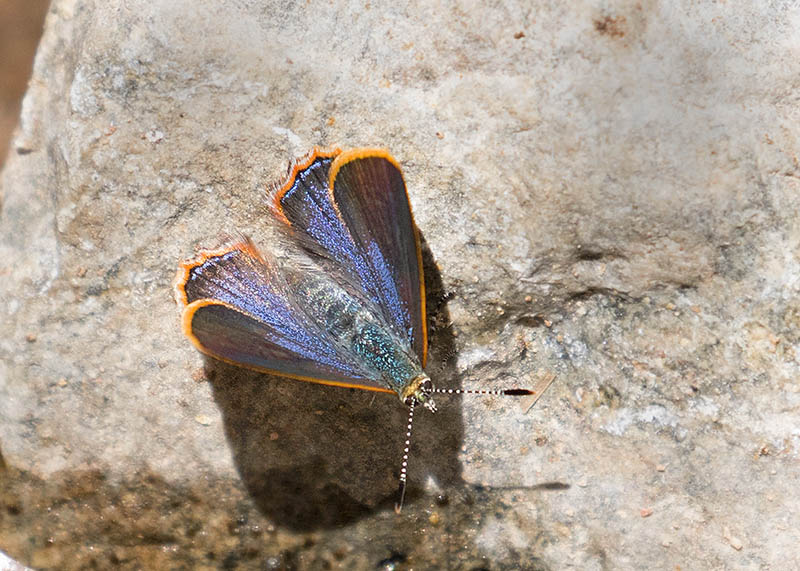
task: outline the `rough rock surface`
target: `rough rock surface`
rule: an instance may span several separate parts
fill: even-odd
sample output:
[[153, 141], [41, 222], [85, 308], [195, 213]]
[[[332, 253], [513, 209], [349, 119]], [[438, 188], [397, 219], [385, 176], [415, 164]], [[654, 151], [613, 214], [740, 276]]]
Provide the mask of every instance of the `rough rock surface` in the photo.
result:
[[[0, 237], [0, 550], [34, 568], [432, 568], [468, 569], [797, 568], [800, 426], [798, 262], [800, 10], [794, 3], [596, 2], [564, 3], [397, 2], [86, 2], [54, 0], [10, 158], [3, 174]], [[417, 221], [427, 243], [434, 377], [441, 385], [473, 387], [531, 386], [555, 374], [554, 384], [528, 413], [512, 398], [455, 398], [436, 415], [417, 415], [408, 506], [399, 517], [392, 512], [405, 414], [396, 399], [268, 377], [203, 360], [181, 335], [170, 286], [178, 261], [227, 232], [242, 231], [265, 243], [263, 188], [311, 145], [387, 146], [403, 164]]]

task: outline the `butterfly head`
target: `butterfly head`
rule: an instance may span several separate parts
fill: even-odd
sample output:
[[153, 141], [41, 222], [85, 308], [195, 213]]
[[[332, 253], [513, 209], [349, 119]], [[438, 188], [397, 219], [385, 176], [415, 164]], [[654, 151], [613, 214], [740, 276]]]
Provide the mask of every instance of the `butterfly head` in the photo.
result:
[[436, 412], [436, 406], [431, 396], [434, 391], [432, 383], [430, 379], [425, 373], [421, 373], [408, 384], [402, 392], [400, 396], [402, 401], [408, 406], [413, 406], [421, 405], [432, 412]]

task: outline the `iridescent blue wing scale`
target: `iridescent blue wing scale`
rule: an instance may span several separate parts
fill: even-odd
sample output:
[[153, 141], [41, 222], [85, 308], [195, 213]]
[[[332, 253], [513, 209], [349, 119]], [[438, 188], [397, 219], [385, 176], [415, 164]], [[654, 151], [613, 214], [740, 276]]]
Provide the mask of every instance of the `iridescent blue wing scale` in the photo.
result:
[[424, 285], [419, 234], [413, 218], [404, 180], [399, 165], [385, 150], [354, 150], [339, 155], [330, 168], [331, 193], [339, 214], [357, 245], [356, 250], [364, 256], [371, 277], [370, 292], [377, 295], [381, 307], [389, 320], [407, 336], [413, 349], [424, 367], [427, 355], [427, 339], [424, 297]]
[[[358, 246], [333, 204], [330, 189], [330, 170], [335, 158], [342, 152], [337, 149], [327, 152], [316, 149], [308, 158], [297, 163], [292, 170], [287, 183], [274, 193], [274, 210], [291, 228], [293, 237], [305, 248], [333, 261], [336, 268], [370, 300], [380, 308], [382, 300], [365, 253], [358, 250]], [[402, 335], [404, 330], [397, 330]]]
[[183, 307], [183, 331], [200, 351], [223, 361], [257, 370], [314, 382], [386, 392], [393, 392], [366, 377], [367, 372], [359, 368], [358, 360], [343, 350], [331, 336], [306, 319], [304, 311], [293, 302], [291, 294], [274, 263], [264, 259], [249, 241], [245, 240], [219, 250], [202, 252], [196, 259], [182, 265], [175, 283], [176, 296]]
[[425, 323], [424, 288], [419, 237], [413, 218], [400, 168], [387, 152], [379, 150], [356, 150], [343, 153], [337, 149], [327, 152], [317, 150], [295, 166], [287, 183], [274, 192], [274, 210], [316, 250], [324, 252], [381, 312], [386, 322], [415, 351], [424, 367], [427, 354], [427, 337]]

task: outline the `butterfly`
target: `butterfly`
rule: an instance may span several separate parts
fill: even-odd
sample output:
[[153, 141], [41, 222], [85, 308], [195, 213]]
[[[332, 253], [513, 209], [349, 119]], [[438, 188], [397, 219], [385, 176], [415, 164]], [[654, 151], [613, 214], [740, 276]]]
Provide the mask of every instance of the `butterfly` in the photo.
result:
[[244, 237], [218, 249], [200, 251], [195, 258], [181, 263], [174, 284], [175, 297], [181, 309], [183, 331], [198, 350], [216, 359], [247, 368], [304, 381], [395, 394], [410, 410], [400, 481], [402, 506], [414, 408], [420, 405], [435, 413], [434, 392], [527, 395], [528, 390], [482, 391], [436, 389], [424, 369], [427, 358], [425, 287], [419, 231], [415, 223], [400, 165], [387, 151], [378, 149], [313, 149], [307, 156], [293, 162], [285, 179], [268, 190], [269, 206], [281, 237], [267, 253], [259, 250], [250, 239]]

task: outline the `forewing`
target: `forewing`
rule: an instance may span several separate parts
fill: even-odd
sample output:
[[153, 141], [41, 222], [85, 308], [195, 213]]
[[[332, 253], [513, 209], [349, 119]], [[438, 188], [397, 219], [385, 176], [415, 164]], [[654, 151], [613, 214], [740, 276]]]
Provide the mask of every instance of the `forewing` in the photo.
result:
[[309, 381], [391, 392], [383, 386], [367, 378], [357, 359], [342, 348], [330, 335], [316, 327], [293, 298], [273, 261], [265, 260], [249, 241], [242, 241], [222, 249], [204, 252], [195, 260], [183, 264], [175, 283], [177, 299], [183, 306], [183, 330], [199, 350], [220, 360], [258, 370]]
[[378, 150], [356, 150], [339, 155], [332, 164], [330, 174], [332, 196], [340, 216], [362, 255], [366, 271], [370, 276], [369, 282], [370, 294], [379, 299], [379, 304], [391, 322], [405, 334], [424, 367], [427, 349], [424, 296], [424, 285], [419, 235], [413, 217], [403, 177], [399, 165], [387, 152]]
[[362, 291], [366, 299], [370, 300], [401, 339], [405, 339], [424, 365], [426, 359], [427, 339], [425, 323], [424, 290], [418, 232], [414, 224], [404, 182], [398, 164], [383, 150], [359, 150], [343, 153], [338, 150], [324, 151], [317, 150], [294, 166], [287, 181], [274, 193], [274, 209], [298, 235], [301, 243], [333, 260], [349, 281]]
[[356, 245], [332, 203], [329, 184], [330, 166], [341, 151], [337, 149], [326, 151], [315, 149], [309, 156], [296, 162], [291, 169], [287, 181], [281, 186], [274, 190], [273, 209], [280, 218], [289, 225], [293, 237], [299, 241], [300, 245], [335, 262], [348, 278], [363, 290], [364, 284], [359, 274], [358, 267], [363, 257], [356, 249]]

